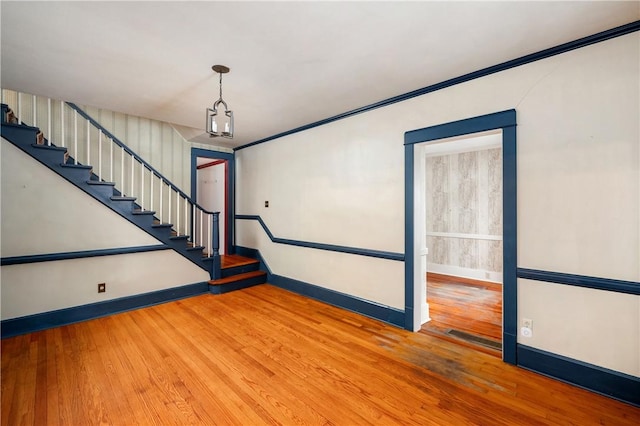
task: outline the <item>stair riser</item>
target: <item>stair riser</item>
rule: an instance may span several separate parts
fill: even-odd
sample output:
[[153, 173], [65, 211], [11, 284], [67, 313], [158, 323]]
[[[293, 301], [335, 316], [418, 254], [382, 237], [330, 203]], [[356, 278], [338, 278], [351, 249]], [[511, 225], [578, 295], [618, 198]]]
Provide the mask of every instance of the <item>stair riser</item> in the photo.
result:
[[[172, 240], [170, 238], [166, 244], [173, 248], [179, 249], [185, 251], [186, 253], [190, 253], [187, 249], [187, 241], [182, 239], [178, 240]], [[201, 251], [200, 253], [199, 252], [201, 258]]]
[[[113, 192], [113, 186], [105, 185], [90, 185], [93, 191], [94, 192], [102, 196], [103, 197], [109, 198], [114, 195]], [[86, 181], [85, 179], [85, 183], [86, 185]]]
[[41, 163], [45, 164], [50, 167], [60, 167], [64, 160], [64, 152], [55, 149], [37, 148], [29, 146], [25, 151], [34, 157], [38, 159]]
[[151, 229], [152, 224], [154, 219], [153, 216], [154, 215], [135, 214], [133, 216], [133, 221], [137, 224], [146, 228]]
[[225, 278], [230, 276], [237, 275], [243, 273], [255, 271], [259, 270], [259, 263], [251, 263], [253, 264], [239, 266], [235, 267], [222, 269], [221, 274], [221, 278]]
[[112, 204], [112, 206], [116, 208], [117, 210], [125, 213], [129, 213], [134, 210], [134, 202], [132, 201], [116, 201], [110, 200]]
[[71, 180], [76, 183], [86, 182], [89, 178], [90, 174], [89, 175], [89, 170], [84, 169], [80, 169], [65, 167], [61, 167], [61, 172], [67, 179]]
[[210, 293], [215, 294], [222, 294], [238, 290], [265, 283], [266, 281], [266, 276], [258, 276], [226, 284], [218, 285], [209, 285], [209, 289]]
[[171, 232], [171, 228], [167, 227], [158, 227], [152, 226], [152, 231], [154, 235], [154, 236], [161, 237], [164, 239], [170, 237]]
[[5, 139], [13, 141], [18, 141], [18, 143], [13, 143], [22, 146], [29, 146], [36, 142], [36, 136], [39, 130], [36, 128], [26, 126], [6, 125], [3, 124], [2, 129], [2, 135]]

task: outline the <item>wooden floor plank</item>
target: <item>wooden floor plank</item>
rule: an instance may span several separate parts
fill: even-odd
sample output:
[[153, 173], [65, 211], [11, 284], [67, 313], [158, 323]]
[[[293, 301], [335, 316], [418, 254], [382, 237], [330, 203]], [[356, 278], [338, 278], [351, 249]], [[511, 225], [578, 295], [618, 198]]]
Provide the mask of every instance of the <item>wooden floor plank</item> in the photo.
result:
[[203, 424], [240, 425], [278, 424], [375, 425], [444, 425], [483, 424], [491, 425], [640, 424], [640, 409], [503, 363], [499, 358], [423, 333], [413, 333], [267, 285], [261, 285], [222, 295], [203, 295], [85, 322], [2, 340], [2, 424], [121, 425]]
[[500, 284], [433, 273], [427, 273], [427, 299], [431, 321], [422, 326], [421, 332], [435, 336], [490, 354], [501, 357], [501, 351], [448, 335], [448, 330], [456, 330], [500, 343], [502, 339], [502, 288]]

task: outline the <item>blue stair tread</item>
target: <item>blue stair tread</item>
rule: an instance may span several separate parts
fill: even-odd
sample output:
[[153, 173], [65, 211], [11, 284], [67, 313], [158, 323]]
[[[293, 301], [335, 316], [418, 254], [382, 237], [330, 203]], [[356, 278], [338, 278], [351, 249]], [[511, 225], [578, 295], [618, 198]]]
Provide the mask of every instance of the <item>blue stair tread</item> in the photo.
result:
[[67, 151], [67, 148], [54, 146], [55, 145], [39, 144], [32, 144], [30, 145], [34, 148], [40, 149], [44, 149], [56, 151], [65, 152]]
[[248, 272], [240, 274], [234, 275], [224, 278], [213, 280], [207, 281], [211, 285], [221, 285], [256, 277], [265, 276], [266, 278], [266, 272], [262, 271], [251, 271], [253, 272]]
[[113, 182], [96, 181], [92, 180], [89, 180], [85, 183], [92, 185], [98, 185], [111, 186], [115, 186], [115, 183]]
[[155, 223], [151, 225], [153, 226], [151, 227], [156, 228], [172, 228], [173, 226], [172, 224], [168, 223]]
[[113, 201], [134, 201], [138, 198], [135, 197], [119, 196], [112, 196], [109, 198]]
[[132, 213], [134, 215], [155, 215], [156, 212], [155, 211], [145, 210], [133, 210]]
[[191, 247], [187, 247], [186, 250], [189, 251], [196, 251], [203, 250], [206, 248], [203, 246], [195, 246]]
[[61, 166], [67, 168], [83, 169], [88, 170], [92, 169], [93, 167], [89, 165], [75, 164], [70, 164], [62, 163]]
[[38, 127], [30, 126], [25, 124], [17, 123], [10, 123], [3, 121], [2, 124], [2, 126], [6, 126], [15, 127], [22, 129], [31, 130], [35, 130], [39, 131], [39, 129]]

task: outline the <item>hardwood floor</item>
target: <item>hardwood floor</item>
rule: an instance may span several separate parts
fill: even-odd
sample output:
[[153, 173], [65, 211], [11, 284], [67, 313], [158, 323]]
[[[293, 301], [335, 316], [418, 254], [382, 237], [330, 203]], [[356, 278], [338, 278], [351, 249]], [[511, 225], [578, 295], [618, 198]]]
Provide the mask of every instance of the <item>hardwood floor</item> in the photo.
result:
[[1, 417], [2, 425], [183, 424], [225, 424], [249, 425], [270, 424], [385, 425], [398, 424], [443, 425], [543, 425], [640, 424], [640, 409], [506, 364], [495, 357], [421, 333], [411, 333], [265, 284], [217, 296], [204, 295], [89, 321], [2, 340]]
[[501, 350], [493, 348], [467, 340], [462, 340], [449, 334], [449, 330], [457, 330], [478, 337], [496, 345], [501, 345], [502, 337], [502, 288], [500, 284], [431, 273], [427, 273], [427, 297], [431, 320], [422, 327], [421, 332], [452, 341], [496, 356], [501, 357]]

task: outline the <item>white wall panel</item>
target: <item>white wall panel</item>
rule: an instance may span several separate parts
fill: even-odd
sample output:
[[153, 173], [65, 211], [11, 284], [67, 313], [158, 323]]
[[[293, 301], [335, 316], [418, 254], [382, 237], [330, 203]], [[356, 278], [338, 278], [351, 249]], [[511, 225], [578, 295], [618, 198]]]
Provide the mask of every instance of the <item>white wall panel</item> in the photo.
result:
[[[45, 312], [161, 290], [188, 284], [203, 282], [208, 280], [208, 274], [177, 253], [170, 250], [162, 251], [37, 263], [20, 265], [2, 266], [1, 300], [2, 320]], [[97, 283], [106, 283], [106, 293], [97, 293]]]
[[[263, 232], [259, 223], [253, 220], [236, 220], [236, 237], [239, 245], [257, 248], [273, 273], [340, 292], [357, 297], [402, 310], [404, 309], [404, 266], [403, 262], [312, 249], [272, 243], [267, 235]], [[280, 271], [287, 271], [283, 275]]]
[[532, 338], [518, 337], [518, 341], [523, 344], [625, 373], [640, 377], [640, 296], [631, 295], [599, 290], [520, 279], [518, 289], [519, 307], [519, 322], [523, 318], [533, 319]]

